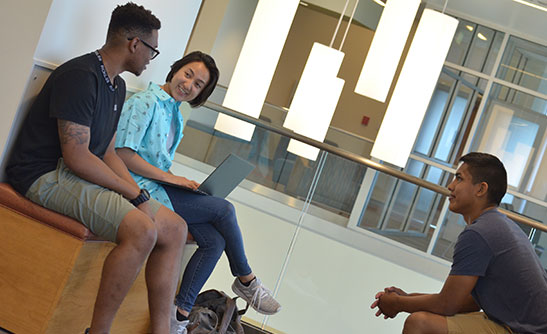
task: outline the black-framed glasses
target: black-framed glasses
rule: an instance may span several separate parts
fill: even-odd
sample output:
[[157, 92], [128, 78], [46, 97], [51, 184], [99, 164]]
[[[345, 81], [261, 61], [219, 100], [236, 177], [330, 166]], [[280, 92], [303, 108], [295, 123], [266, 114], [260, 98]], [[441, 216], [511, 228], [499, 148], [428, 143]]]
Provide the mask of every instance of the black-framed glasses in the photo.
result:
[[[149, 44], [143, 40], [141, 38], [137, 37], [139, 41], [140, 41], [147, 47], [151, 50], [151, 60], [155, 59], [160, 53], [160, 51]], [[135, 37], [131, 38], [126, 38], [129, 40], [133, 40]]]

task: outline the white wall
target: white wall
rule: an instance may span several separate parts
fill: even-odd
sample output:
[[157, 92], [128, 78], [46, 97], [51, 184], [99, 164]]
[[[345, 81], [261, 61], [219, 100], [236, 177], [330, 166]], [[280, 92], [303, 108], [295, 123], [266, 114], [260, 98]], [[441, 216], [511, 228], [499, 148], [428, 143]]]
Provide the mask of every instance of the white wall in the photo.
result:
[[[0, 99], [2, 103], [0, 127], [0, 153], [3, 161], [11, 127], [13, 122], [33, 65], [33, 56], [52, 0], [3, 0], [0, 4], [0, 40], [2, 44], [2, 52], [0, 52], [0, 61], [3, 65], [2, 77], [0, 87]], [[0, 175], [4, 172], [2, 167]]]
[[[105, 43], [107, 29], [112, 10], [119, 4], [123, 4], [127, 1], [106, 0], [98, 1], [74, 0], [54, 0], [36, 51], [35, 59], [58, 65], [72, 58], [99, 48]], [[126, 81], [128, 87], [135, 89], [143, 89], [147, 87], [149, 81], [163, 83], [172, 63], [183, 55], [198, 13], [202, 0], [139, 0], [137, 3], [152, 11], [154, 15], [160, 19], [162, 26], [159, 32], [159, 49], [161, 54], [148, 65], [146, 71], [138, 78], [132, 74], [126, 73], [122, 75]]]

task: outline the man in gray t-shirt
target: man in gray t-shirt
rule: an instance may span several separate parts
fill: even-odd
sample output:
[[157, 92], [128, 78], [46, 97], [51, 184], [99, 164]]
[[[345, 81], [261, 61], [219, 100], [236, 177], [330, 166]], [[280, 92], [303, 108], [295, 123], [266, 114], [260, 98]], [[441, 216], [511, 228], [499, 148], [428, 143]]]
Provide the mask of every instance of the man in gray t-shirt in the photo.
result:
[[464, 163], [458, 168], [454, 181], [447, 187], [450, 191], [450, 210], [463, 216], [468, 225], [459, 236], [455, 247], [452, 269], [441, 291], [436, 294], [406, 293], [399, 288], [389, 287], [378, 293], [372, 308], [378, 307], [377, 316], [383, 315], [387, 318], [393, 318], [400, 312], [411, 313], [405, 322], [403, 333], [547, 333], [547, 275], [526, 236], [518, 226], [497, 210], [499, 204], [506, 191], [507, 185], [507, 178], [504, 166], [495, 156], [482, 153], [470, 153], [459, 159]]

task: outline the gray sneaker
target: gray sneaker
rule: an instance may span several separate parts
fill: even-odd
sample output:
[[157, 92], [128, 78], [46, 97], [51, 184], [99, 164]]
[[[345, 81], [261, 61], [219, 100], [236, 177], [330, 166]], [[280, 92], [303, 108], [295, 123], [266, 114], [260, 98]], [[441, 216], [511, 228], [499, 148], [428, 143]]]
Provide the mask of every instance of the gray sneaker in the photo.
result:
[[186, 328], [189, 323], [189, 320], [182, 321], [178, 321], [176, 316], [177, 312], [177, 308], [175, 304], [172, 310], [170, 320], [170, 334], [187, 334], [187, 328]]
[[232, 285], [233, 292], [247, 302], [254, 309], [258, 312], [267, 315], [271, 315], [280, 312], [281, 306], [273, 297], [271, 292], [267, 288], [263, 286], [259, 278], [255, 278], [248, 287], [242, 284], [238, 278], [236, 277]]

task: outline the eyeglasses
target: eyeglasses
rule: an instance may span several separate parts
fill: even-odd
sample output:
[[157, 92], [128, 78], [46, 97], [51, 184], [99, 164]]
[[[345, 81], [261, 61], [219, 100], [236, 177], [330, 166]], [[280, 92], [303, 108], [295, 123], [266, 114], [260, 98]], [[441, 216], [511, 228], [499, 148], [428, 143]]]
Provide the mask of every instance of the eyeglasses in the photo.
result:
[[131, 38], [126, 38], [129, 40], [133, 40], [134, 38], [138, 38], [138, 40], [142, 42], [145, 46], [149, 48], [151, 52], [151, 60], [155, 59], [160, 53], [160, 51], [149, 44], [140, 38], [138, 37], [135, 37]]

